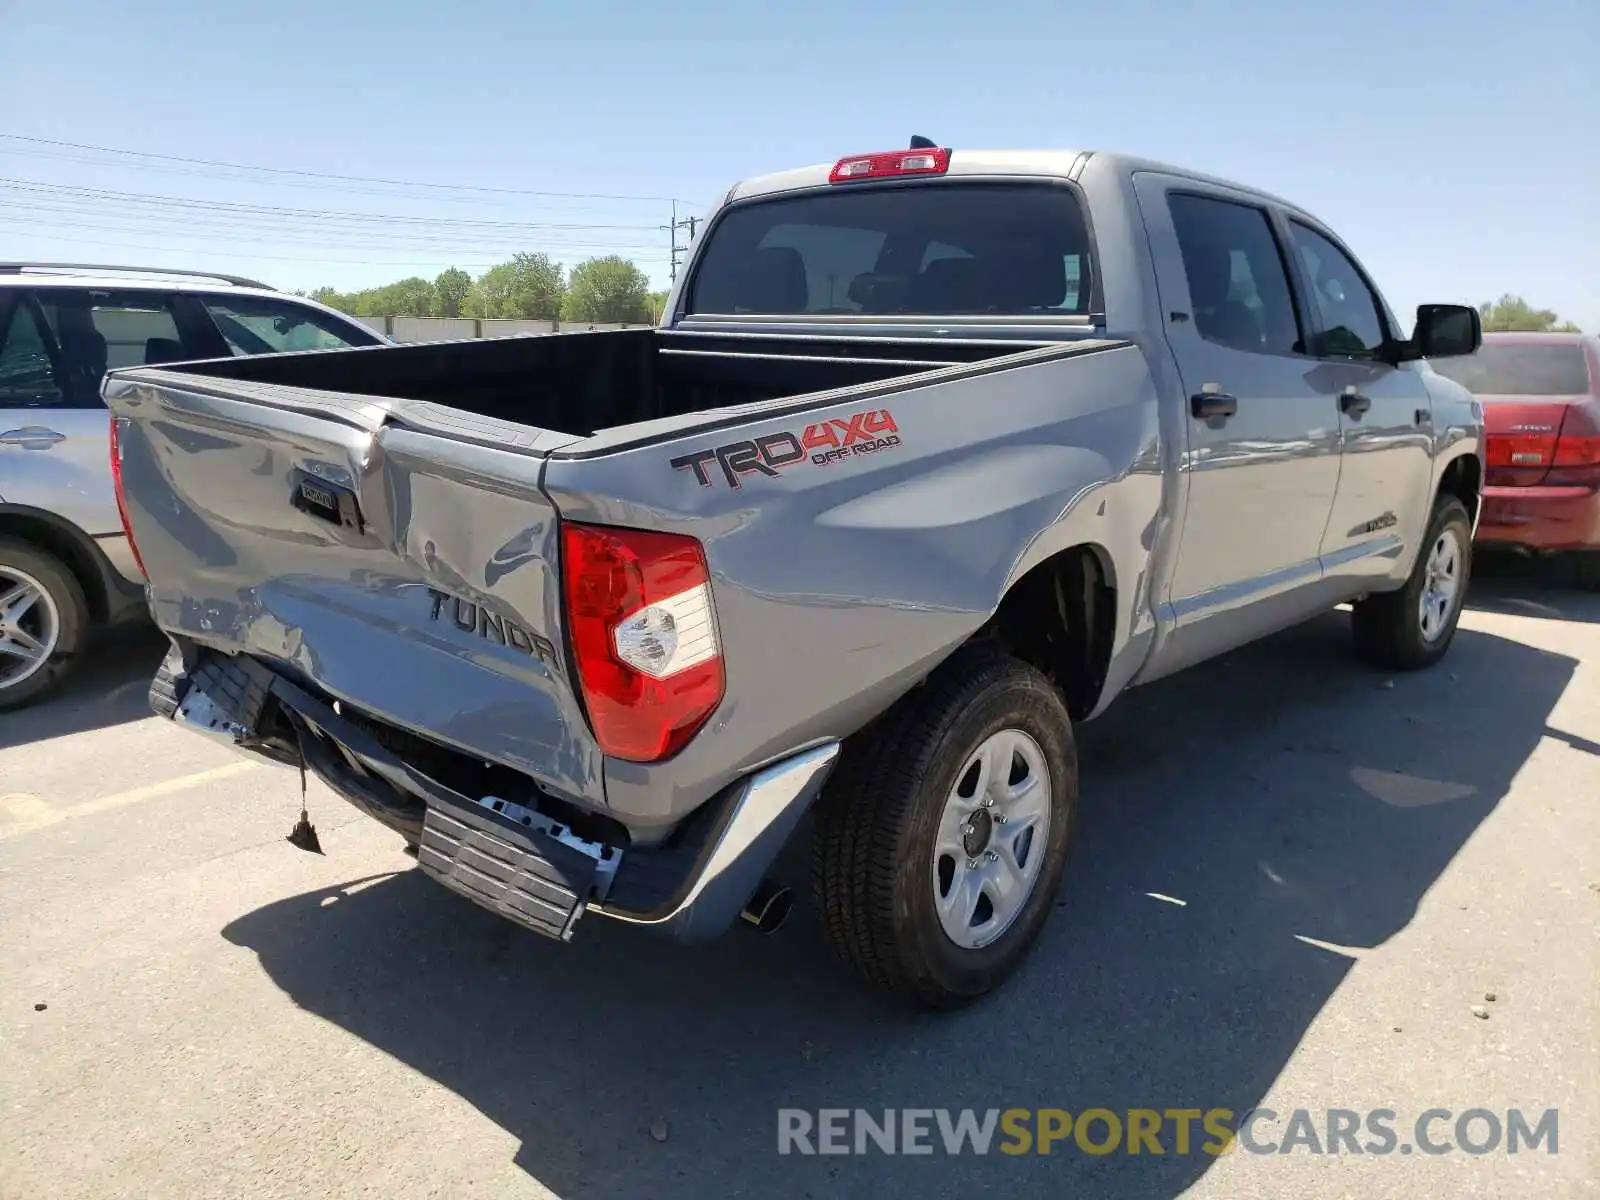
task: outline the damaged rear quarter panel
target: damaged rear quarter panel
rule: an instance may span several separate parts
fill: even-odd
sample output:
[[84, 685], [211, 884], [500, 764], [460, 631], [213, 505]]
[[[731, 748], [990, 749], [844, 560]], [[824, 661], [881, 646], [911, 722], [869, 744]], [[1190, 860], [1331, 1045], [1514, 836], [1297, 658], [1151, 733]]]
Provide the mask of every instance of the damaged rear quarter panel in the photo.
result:
[[[671, 820], [755, 766], [817, 740], [847, 736], [891, 704], [990, 618], [1011, 582], [1048, 555], [1077, 544], [1094, 545], [1120, 583], [1116, 649], [1127, 648], [1130, 630], [1149, 623], [1137, 610], [1162, 491], [1156, 393], [1140, 349], [1123, 343], [1099, 343], [1074, 355], [920, 386], [595, 457], [551, 457], [543, 485], [564, 518], [688, 534], [705, 543], [727, 675], [725, 699], [704, 730], [671, 761], [649, 766], [605, 760], [606, 799], [617, 815], [641, 825]], [[830, 456], [823, 427], [831, 421], [842, 450], [848, 428], [891, 443], [863, 453]], [[1125, 679], [1132, 669], [1114, 658], [1112, 674]]]

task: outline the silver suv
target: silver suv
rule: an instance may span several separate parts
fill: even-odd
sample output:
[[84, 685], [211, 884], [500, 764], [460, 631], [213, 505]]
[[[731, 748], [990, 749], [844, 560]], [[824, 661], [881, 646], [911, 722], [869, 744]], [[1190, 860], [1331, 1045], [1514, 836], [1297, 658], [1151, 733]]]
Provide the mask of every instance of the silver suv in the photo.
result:
[[19, 708], [41, 697], [67, 675], [95, 627], [144, 615], [143, 579], [123, 532], [111, 478], [108, 417], [100, 396], [103, 374], [116, 367], [221, 357], [381, 344], [385, 339], [364, 325], [326, 307], [235, 276], [95, 265], [0, 263], [0, 711]]

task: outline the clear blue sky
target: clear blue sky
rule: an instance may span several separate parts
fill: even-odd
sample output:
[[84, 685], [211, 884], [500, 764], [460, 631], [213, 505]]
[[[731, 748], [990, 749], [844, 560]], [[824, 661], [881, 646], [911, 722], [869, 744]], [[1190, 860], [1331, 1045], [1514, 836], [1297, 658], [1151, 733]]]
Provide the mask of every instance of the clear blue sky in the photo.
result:
[[[1600, 316], [1600, 2], [1556, 0], [1520, 7], [1485, 1], [1318, 5], [1140, 0], [1098, 7], [1040, 2], [847, 5], [829, 0], [771, 8], [757, 3], [488, 3], [484, 0], [286, 0], [242, 7], [159, 0], [0, 0], [0, 133], [280, 169], [525, 191], [683, 197], [702, 207], [741, 176], [902, 144], [915, 131], [952, 146], [1118, 148], [1236, 178], [1286, 195], [1332, 223], [1352, 244], [1402, 314], [1422, 300], [1484, 300], [1512, 290], [1595, 331]], [[549, 250], [568, 264], [615, 248], [665, 281], [667, 204], [411, 188], [237, 172], [0, 139], [0, 256], [131, 260], [235, 270], [287, 287], [364, 286], [457, 263], [474, 271], [520, 248]], [[363, 214], [321, 218], [263, 208]], [[254, 208], [195, 207], [175, 201], [217, 201]]]

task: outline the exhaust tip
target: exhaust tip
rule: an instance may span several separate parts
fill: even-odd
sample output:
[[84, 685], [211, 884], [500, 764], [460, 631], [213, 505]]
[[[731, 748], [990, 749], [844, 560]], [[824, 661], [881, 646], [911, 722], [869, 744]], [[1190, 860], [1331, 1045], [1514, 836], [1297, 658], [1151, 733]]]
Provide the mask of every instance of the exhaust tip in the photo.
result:
[[763, 883], [741, 912], [741, 919], [753, 926], [757, 932], [766, 935], [774, 933], [785, 923], [793, 908], [793, 898], [789, 888]]

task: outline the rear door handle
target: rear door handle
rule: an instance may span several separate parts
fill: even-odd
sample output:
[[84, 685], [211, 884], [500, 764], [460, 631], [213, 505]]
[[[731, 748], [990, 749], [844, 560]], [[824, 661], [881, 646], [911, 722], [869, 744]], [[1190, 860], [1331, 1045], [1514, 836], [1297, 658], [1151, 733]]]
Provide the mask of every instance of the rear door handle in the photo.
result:
[[1191, 395], [1191, 413], [1197, 419], [1227, 418], [1236, 414], [1238, 406], [1237, 398], [1233, 395], [1221, 392], [1201, 392]]
[[0, 445], [13, 445], [31, 449], [47, 449], [66, 439], [66, 435], [44, 427], [25, 427], [0, 433]]
[[1359, 393], [1353, 392], [1344, 392], [1340, 398], [1340, 410], [1347, 415], [1358, 418], [1366, 413], [1371, 408], [1371, 402], [1369, 398]]

